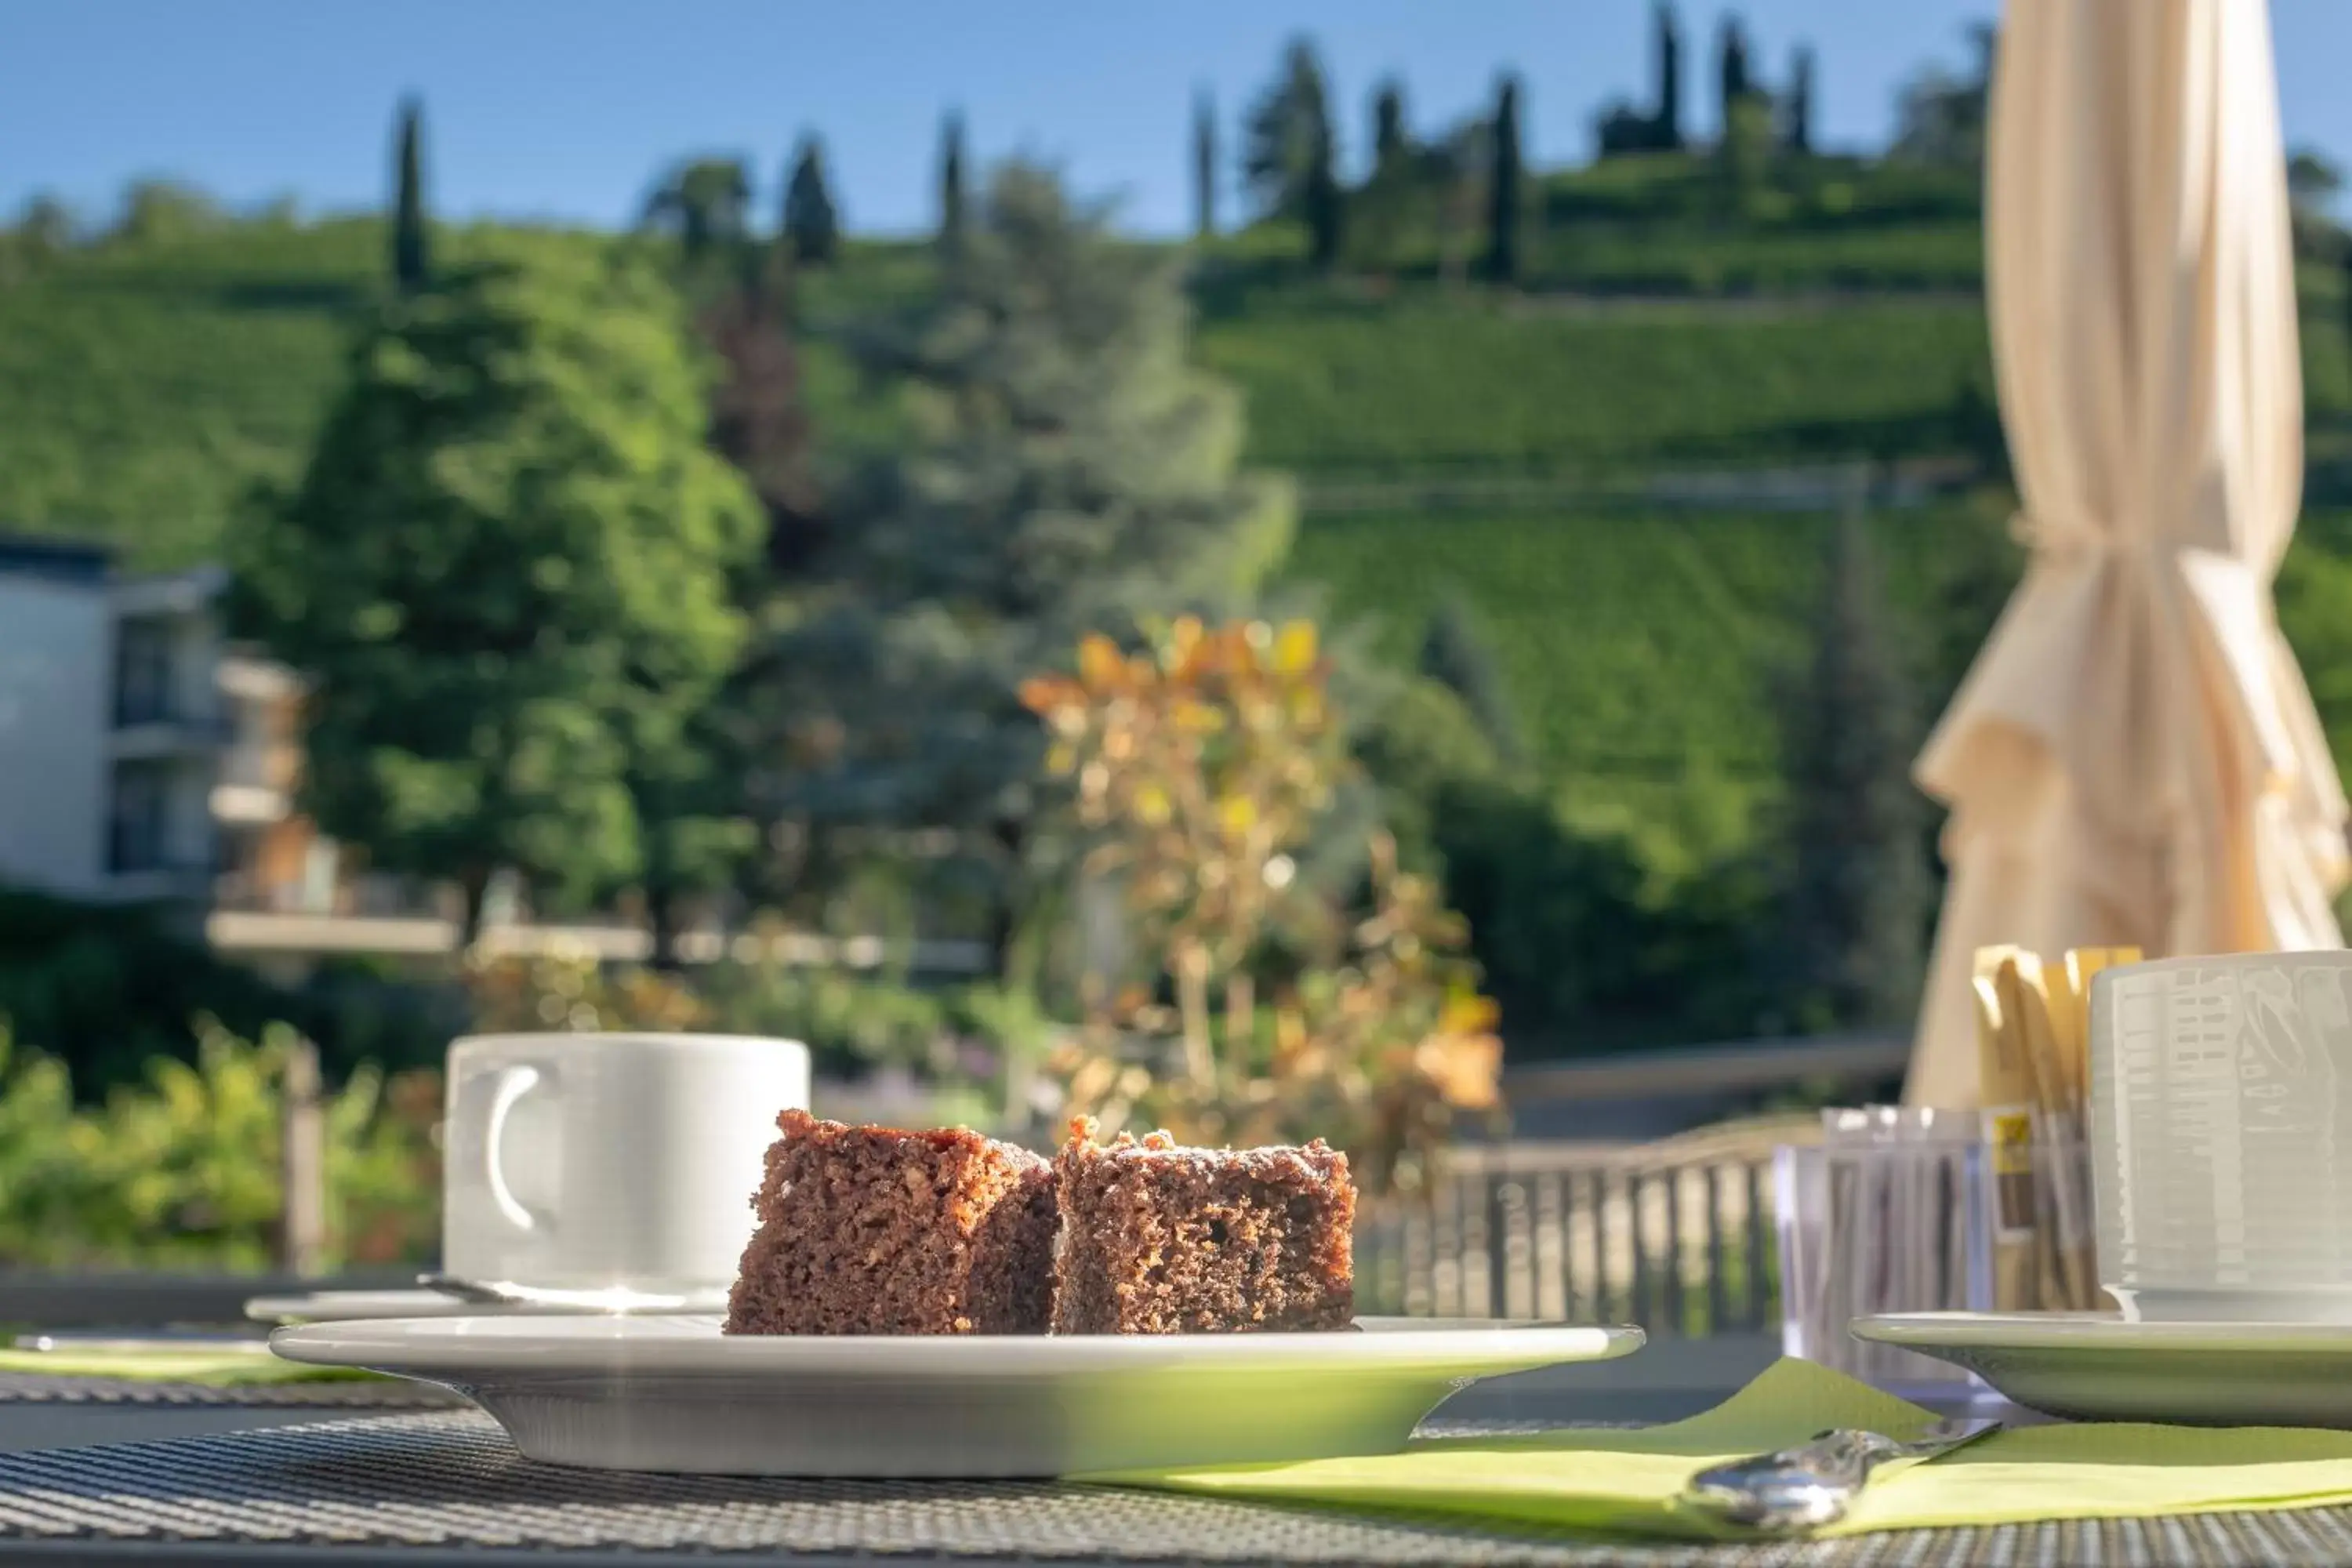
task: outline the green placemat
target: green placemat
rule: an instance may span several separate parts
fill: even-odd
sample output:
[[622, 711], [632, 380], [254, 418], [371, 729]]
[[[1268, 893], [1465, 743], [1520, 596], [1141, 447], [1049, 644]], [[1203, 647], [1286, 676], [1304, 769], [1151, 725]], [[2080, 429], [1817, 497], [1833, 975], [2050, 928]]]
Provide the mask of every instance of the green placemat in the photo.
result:
[[62, 1346], [54, 1350], [0, 1349], [0, 1373], [194, 1384], [218, 1387], [305, 1382], [384, 1381], [383, 1374], [351, 1368], [306, 1365], [284, 1360], [266, 1352], [206, 1347], [140, 1349]]
[[[1936, 1418], [1928, 1412], [1810, 1363], [1784, 1359], [1721, 1406], [1686, 1421], [1635, 1431], [1567, 1431], [1518, 1437], [1423, 1440], [1402, 1454], [1342, 1459], [1089, 1476], [1082, 1479], [1233, 1497], [1444, 1513], [1494, 1521], [1675, 1537], [1712, 1537], [1725, 1532], [1673, 1505], [1692, 1474], [1710, 1464], [1800, 1443], [1828, 1426], [1861, 1427], [1901, 1439], [1916, 1435]], [[1933, 1461], [1907, 1465], [1875, 1476], [1843, 1521], [1819, 1533], [2311, 1507], [2352, 1502], [2352, 1432], [2277, 1428], [2211, 1429], [2120, 1424], [2073, 1424], [2006, 1429]]]

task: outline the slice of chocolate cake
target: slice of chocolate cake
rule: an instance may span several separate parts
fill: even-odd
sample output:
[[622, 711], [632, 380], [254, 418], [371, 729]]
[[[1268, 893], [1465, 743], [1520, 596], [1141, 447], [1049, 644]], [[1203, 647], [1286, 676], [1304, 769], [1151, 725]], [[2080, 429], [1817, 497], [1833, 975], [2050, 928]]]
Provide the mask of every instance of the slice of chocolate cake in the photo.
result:
[[1050, 1318], [1055, 1210], [1053, 1165], [1036, 1154], [963, 1129], [910, 1131], [822, 1121], [791, 1109], [779, 1116], [780, 1137], [767, 1152], [765, 1180], [751, 1203], [759, 1220], [730, 1294], [725, 1331], [736, 1334], [872, 1334], [1043, 1333]]
[[1054, 1331], [1058, 1333], [1163, 1333], [1347, 1329], [1353, 1319], [1351, 1237], [1355, 1195], [1345, 1155], [1322, 1144], [1234, 1151], [1179, 1148], [1165, 1131], [1100, 1143], [1093, 1121], [1081, 1119], [1055, 1162], [1063, 1239], [1057, 1268]]

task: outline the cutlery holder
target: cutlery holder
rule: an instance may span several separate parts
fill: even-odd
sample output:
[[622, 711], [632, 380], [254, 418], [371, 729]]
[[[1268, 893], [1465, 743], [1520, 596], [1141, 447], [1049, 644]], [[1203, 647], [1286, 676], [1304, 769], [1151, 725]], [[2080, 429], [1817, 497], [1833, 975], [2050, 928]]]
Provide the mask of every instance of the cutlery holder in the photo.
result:
[[1846, 1327], [1856, 1317], [1881, 1312], [1927, 1310], [2089, 1310], [2106, 1305], [2095, 1284], [2089, 1150], [2073, 1117], [2036, 1112], [2027, 1128], [2011, 1123], [1987, 1131], [1979, 1114], [1875, 1107], [1826, 1111], [1822, 1143], [1776, 1150], [1775, 1183], [1785, 1352], [1892, 1389], [1948, 1390], [1975, 1381], [1965, 1372], [1909, 1352], [1854, 1340]]

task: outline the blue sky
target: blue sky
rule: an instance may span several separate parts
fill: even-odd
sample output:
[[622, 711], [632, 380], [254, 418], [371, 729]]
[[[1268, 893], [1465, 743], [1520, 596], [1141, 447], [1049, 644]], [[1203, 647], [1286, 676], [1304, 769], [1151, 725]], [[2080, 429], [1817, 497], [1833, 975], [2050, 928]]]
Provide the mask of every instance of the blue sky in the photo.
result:
[[[1190, 0], [1181, 4], [1047, 4], [1024, 0], [0, 0], [0, 212], [45, 189], [101, 216], [126, 179], [152, 173], [187, 178], [240, 203], [291, 195], [310, 212], [371, 205], [382, 200], [390, 110], [403, 90], [421, 91], [428, 108], [433, 204], [444, 215], [533, 216], [612, 225], [630, 220], [659, 166], [696, 151], [738, 152], [755, 158], [766, 209], [793, 137], [805, 127], [824, 133], [849, 222], [859, 229], [909, 229], [926, 223], [939, 113], [961, 105], [982, 158], [1023, 151], [1058, 160], [1086, 189], [1123, 192], [1130, 223], [1161, 230], [1189, 222], [1186, 124], [1195, 85], [1213, 90], [1229, 126], [1294, 32], [1317, 37], [1334, 77], [1348, 151], [1361, 152], [1370, 89], [1383, 72], [1402, 73], [1418, 128], [1447, 123], [1484, 100], [1498, 67], [1523, 73], [1536, 158], [1581, 161], [1597, 104], [1646, 84], [1648, 0]], [[1827, 144], [1875, 144], [1887, 132], [1896, 86], [1927, 58], [1961, 59], [1963, 24], [1993, 14], [1991, 0], [1749, 0], [1739, 7], [1769, 79], [1801, 39], [1819, 52], [1818, 135]], [[2352, 49], [2352, 2], [2274, 0], [2287, 135], [2345, 161], [2352, 152], [2352, 98], [2341, 87]], [[1722, 5], [1685, 0], [1679, 9], [1694, 48], [1685, 91], [1702, 130], [1713, 113], [1708, 49]]]

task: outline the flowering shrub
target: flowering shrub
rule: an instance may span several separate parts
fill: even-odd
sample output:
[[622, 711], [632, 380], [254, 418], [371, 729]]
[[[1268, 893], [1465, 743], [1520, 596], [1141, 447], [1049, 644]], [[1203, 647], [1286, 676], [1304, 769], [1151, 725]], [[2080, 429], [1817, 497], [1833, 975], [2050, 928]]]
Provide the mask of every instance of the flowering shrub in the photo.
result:
[[1425, 879], [1401, 871], [1385, 834], [1372, 834], [1366, 895], [1354, 902], [1312, 892], [1299, 875], [1300, 858], [1354, 773], [1313, 625], [1243, 623], [1212, 628], [1188, 617], [1163, 628], [1147, 651], [1129, 656], [1099, 635], [1081, 642], [1076, 676], [1039, 675], [1023, 687], [1024, 701], [1049, 729], [1048, 773], [1070, 782], [1089, 876], [1116, 879], [1145, 963], [1138, 974], [1099, 978], [1087, 988], [1086, 1026], [1060, 1055], [1073, 1108], [1115, 1124], [1139, 1118], [1199, 1142], [1245, 1143], [1322, 1135], [1346, 1147], [1369, 1188], [1416, 1183], [1461, 1110], [1492, 1107], [1499, 1057], [1493, 1008], [1479, 994], [1464, 927]]

